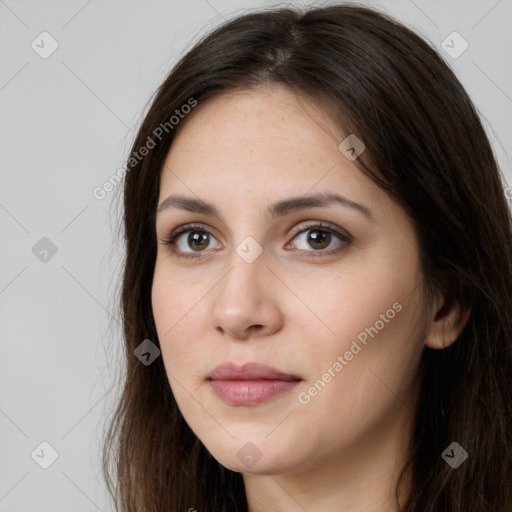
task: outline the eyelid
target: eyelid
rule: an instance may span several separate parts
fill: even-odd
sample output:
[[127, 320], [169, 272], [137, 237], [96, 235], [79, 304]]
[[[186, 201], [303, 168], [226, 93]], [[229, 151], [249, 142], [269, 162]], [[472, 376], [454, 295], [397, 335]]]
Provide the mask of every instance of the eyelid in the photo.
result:
[[[176, 241], [178, 237], [185, 233], [192, 232], [200, 232], [205, 233], [211, 236], [216, 239], [216, 238], [212, 233], [214, 229], [201, 223], [192, 223], [188, 224], [185, 224], [176, 228], [163, 236], [158, 238], [164, 245], [169, 246], [174, 246]], [[194, 254], [199, 255], [204, 251], [185, 253], [181, 254], [173, 249], [173, 251], [177, 256], [182, 257], [195, 257]]]
[[324, 221], [310, 221], [308, 224], [299, 226], [293, 230], [292, 235], [291, 235], [293, 239], [296, 235], [305, 231], [312, 230], [315, 228], [325, 229], [332, 232], [338, 236], [343, 240], [351, 241], [353, 237], [347, 232], [343, 229], [332, 224]]

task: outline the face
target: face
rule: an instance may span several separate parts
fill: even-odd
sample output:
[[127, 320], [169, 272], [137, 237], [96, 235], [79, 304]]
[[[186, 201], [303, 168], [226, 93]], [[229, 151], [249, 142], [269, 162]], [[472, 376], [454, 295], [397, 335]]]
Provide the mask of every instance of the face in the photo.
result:
[[[162, 169], [156, 226], [158, 249], [152, 292], [152, 305], [165, 368], [173, 394], [187, 423], [213, 456], [227, 468], [245, 473], [292, 473], [349, 460], [365, 450], [404, 438], [401, 429], [411, 418], [419, 380], [418, 363], [424, 344], [423, 300], [418, 243], [411, 219], [337, 147], [345, 137], [315, 107], [282, 87], [230, 92], [199, 106], [176, 137]], [[169, 196], [182, 196], [190, 201], [168, 200]], [[339, 198], [322, 203], [330, 194]]]

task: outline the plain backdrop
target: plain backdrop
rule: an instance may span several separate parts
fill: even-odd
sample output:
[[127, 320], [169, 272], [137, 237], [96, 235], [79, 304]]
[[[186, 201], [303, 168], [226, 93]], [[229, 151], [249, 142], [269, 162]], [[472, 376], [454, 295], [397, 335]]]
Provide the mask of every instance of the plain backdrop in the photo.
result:
[[[99, 201], [92, 193], [123, 165], [148, 100], [176, 61], [203, 33], [244, 10], [286, 5], [282, 2], [237, 0], [142, 1], [128, 0], [0, 0], [0, 222], [1, 232], [0, 301], [0, 512], [59, 512], [111, 511], [100, 469], [100, 443], [105, 423], [115, 401], [121, 343], [116, 291], [123, 249], [116, 235], [116, 189]], [[360, 2], [378, 7], [410, 26], [439, 48], [466, 88], [480, 112], [506, 179], [512, 184], [510, 152], [512, 145], [512, 76], [509, 58], [512, 52], [512, 2], [508, 0], [396, 0]], [[455, 58], [443, 52], [442, 43], [456, 30], [455, 48], [468, 44], [467, 50]], [[311, 6], [314, 2], [291, 2]]]

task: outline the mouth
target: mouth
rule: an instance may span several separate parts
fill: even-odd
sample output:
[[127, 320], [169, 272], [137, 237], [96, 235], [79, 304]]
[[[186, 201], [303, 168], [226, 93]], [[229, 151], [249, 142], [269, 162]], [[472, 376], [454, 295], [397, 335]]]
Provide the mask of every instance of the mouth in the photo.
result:
[[213, 392], [225, 403], [235, 406], [246, 406], [255, 405], [269, 400], [277, 395], [288, 392], [303, 380], [298, 376], [280, 371], [270, 366], [253, 363], [247, 363], [241, 366], [230, 363], [226, 363], [216, 367], [207, 379]]

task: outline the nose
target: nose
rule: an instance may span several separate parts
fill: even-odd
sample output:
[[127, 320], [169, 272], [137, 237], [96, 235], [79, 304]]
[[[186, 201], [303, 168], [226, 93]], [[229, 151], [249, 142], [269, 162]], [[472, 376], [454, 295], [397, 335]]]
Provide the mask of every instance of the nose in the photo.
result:
[[243, 340], [268, 336], [280, 330], [283, 322], [283, 315], [279, 305], [279, 295], [274, 292], [279, 285], [279, 281], [268, 267], [264, 252], [255, 260], [249, 263], [242, 258], [234, 251], [233, 256], [230, 260], [230, 269], [225, 276], [215, 288], [215, 293], [211, 313], [212, 327], [226, 337]]

